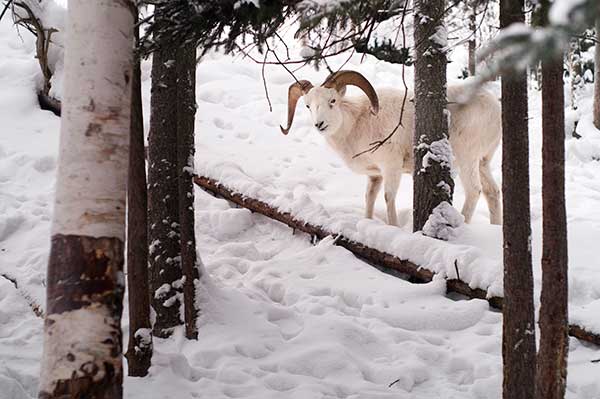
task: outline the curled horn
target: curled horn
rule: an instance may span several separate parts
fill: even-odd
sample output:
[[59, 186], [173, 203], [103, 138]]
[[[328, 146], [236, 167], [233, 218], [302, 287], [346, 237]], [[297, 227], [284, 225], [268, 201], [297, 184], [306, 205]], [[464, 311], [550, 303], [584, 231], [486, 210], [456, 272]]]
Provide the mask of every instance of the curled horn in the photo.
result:
[[288, 97], [288, 115], [287, 128], [280, 126], [281, 130], [284, 135], [287, 135], [292, 125], [293, 120], [297, 103], [300, 97], [304, 95], [313, 87], [312, 83], [307, 80], [301, 80], [289, 86]]
[[375, 116], [379, 111], [379, 102], [377, 94], [375, 90], [368, 80], [361, 74], [355, 71], [343, 70], [332, 74], [326, 79], [322, 85], [323, 87], [334, 88], [339, 91], [346, 85], [352, 85], [361, 89], [369, 98], [371, 105], [371, 111]]

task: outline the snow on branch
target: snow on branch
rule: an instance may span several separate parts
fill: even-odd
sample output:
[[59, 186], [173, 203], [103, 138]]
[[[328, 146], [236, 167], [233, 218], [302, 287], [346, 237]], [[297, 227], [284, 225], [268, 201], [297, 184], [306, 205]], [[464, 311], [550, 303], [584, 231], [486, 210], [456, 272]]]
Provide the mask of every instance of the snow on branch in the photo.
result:
[[490, 80], [504, 72], [521, 71], [538, 61], [556, 56], [567, 49], [571, 38], [579, 34], [588, 28], [593, 27], [595, 18], [600, 14], [597, 0], [556, 0], [549, 11], [549, 18], [548, 25], [544, 27], [530, 27], [523, 24], [514, 24], [503, 30], [485, 47], [477, 54], [480, 60], [486, 59], [491, 61], [487, 69], [483, 71], [476, 79], [480, 83]]

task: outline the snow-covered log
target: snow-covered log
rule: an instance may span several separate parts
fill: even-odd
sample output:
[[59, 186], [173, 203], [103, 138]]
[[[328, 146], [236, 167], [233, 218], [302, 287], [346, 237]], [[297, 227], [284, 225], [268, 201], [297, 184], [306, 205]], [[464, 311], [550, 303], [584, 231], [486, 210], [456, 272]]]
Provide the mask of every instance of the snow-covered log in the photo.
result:
[[[283, 212], [264, 202], [253, 198], [232, 189], [220, 182], [205, 176], [196, 176], [194, 180], [199, 187], [212, 195], [222, 198], [235, 204], [285, 224], [292, 228], [306, 233], [318, 239], [322, 239], [328, 236], [333, 236], [335, 245], [341, 246], [380, 270], [395, 275], [401, 274], [409, 277], [411, 281], [423, 283], [433, 280], [435, 273], [422, 266], [370, 247], [333, 232], [328, 231], [322, 227], [303, 220], [288, 212]], [[457, 293], [473, 299], [486, 299], [493, 308], [501, 309], [503, 304], [503, 298], [496, 296], [488, 297], [485, 290], [478, 288], [472, 288], [465, 282], [459, 279], [447, 279], [447, 292]], [[593, 333], [581, 326], [570, 324], [569, 329], [569, 334], [574, 337], [600, 346], [600, 334]]]

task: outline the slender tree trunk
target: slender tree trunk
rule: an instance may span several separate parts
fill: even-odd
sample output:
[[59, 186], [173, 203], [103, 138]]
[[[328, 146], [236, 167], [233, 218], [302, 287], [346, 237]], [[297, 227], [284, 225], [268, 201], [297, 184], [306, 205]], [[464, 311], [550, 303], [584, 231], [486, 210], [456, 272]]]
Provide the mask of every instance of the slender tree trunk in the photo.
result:
[[581, 59], [581, 53], [578, 44], [573, 42], [571, 45], [570, 51], [568, 56], [569, 58], [568, 63], [569, 67], [570, 81], [570, 92], [571, 96], [570, 101], [571, 108], [575, 110], [578, 109], [578, 91], [582, 84], [583, 76], [583, 71]]
[[414, 180], [413, 231], [420, 231], [435, 208], [443, 202], [451, 203], [454, 184], [451, 175], [451, 149], [448, 139], [448, 127], [446, 85], [446, 71], [447, 61], [445, 51], [446, 30], [443, 23], [444, 0], [415, 0], [415, 19], [421, 23], [415, 23], [414, 38], [416, 44], [415, 78], [415, 114], [414, 153], [415, 157]]
[[562, 56], [551, 60], [544, 61], [542, 65], [542, 120], [543, 142], [542, 153], [543, 157], [542, 176], [543, 233], [541, 306], [539, 315], [540, 337], [540, 346], [537, 362], [536, 399], [564, 399], [566, 386], [568, 343], [568, 324], [567, 227], [565, 203], [564, 148], [564, 112], [563, 63]]
[[196, 48], [189, 45], [178, 50], [177, 59], [177, 135], [178, 163], [177, 168], [179, 175], [179, 206], [181, 241], [181, 264], [185, 279], [183, 287], [184, 293], [185, 325], [186, 337], [190, 339], [197, 339], [198, 335], [197, 326], [198, 311], [196, 302], [196, 286], [200, 279], [196, 248], [194, 214], [194, 186], [193, 182], [194, 168], [194, 127], [196, 107], [195, 94]]
[[469, 29], [472, 36], [468, 42], [468, 61], [469, 75], [473, 77], [476, 73], [476, 36], [477, 32], [476, 19], [476, 15], [477, 9], [476, 2], [473, 2], [468, 8], [470, 12], [469, 17]]
[[[152, 333], [159, 337], [169, 337], [173, 328], [183, 323], [180, 311], [183, 284], [182, 277], [180, 247], [179, 213], [177, 158], [177, 93], [176, 50], [165, 46], [153, 54], [152, 69], [151, 107], [148, 158], [149, 163], [148, 178], [149, 225], [148, 234], [150, 245], [149, 253], [151, 297], [151, 303], [156, 315]], [[158, 22], [160, 19], [160, 9], [157, 6], [155, 14]]]
[[[520, 72], [516, 74], [502, 74], [502, 115], [503, 137], [502, 143], [503, 201], [504, 272], [503, 341], [503, 360], [504, 366], [503, 399], [530, 399], [534, 396], [536, 360], [531, 249], [529, 178], [528, 107], [527, 72]], [[514, 23], [524, 23], [523, 0], [500, 0], [500, 28], [505, 28]]]
[[595, 46], [594, 67], [595, 74], [594, 81], [594, 97], [593, 114], [593, 118], [594, 126], [598, 129], [600, 129], [600, 10], [595, 22], [596, 38], [597, 41]]
[[[129, 376], [146, 376], [151, 363], [152, 349], [149, 296], [148, 265], [147, 204], [147, 193], [145, 159], [143, 115], [141, 89], [141, 75], [140, 60], [137, 56], [134, 61], [134, 66], [132, 78], [132, 99], [129, 166], [127, 214], [127, 274], [129, 309], [129, 340], [127, 354]], [[136, 27], [135, 34], [137, 42], [139, 35], [139, 28]]]
[[51, 247], [47, 278], [47, 305], [44, 329], [44, 352], [41, 364], [40, 398], [122, 398], [122, 344], [121, 323], [123, 288], [123, 259], [125, 228], [125, 212], [132, 67], [133, 18], [131, 1], [100, 0], [96, 1], [70, 0], [69, 5], [69, 33], [66, 44], [65, 79], [59, 160], [52, 230]]

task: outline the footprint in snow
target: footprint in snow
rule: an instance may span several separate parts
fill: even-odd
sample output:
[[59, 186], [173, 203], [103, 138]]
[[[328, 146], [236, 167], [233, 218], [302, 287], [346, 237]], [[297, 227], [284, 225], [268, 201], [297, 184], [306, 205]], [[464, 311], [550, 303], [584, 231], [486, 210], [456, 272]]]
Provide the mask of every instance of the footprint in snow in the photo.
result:
[[269, 375], [264, 379], [264, 383], [267, 388], [280, 392], [283, 392], [291, 390], [297, 387], [298, 385], [293, 379], [287, 376], [281, 375]]
[[304, 329], [304, 324], [301, 319], [297, 318], [292, 311], [282, 308], [271, 308], [267, 315], [267, 320], [271, 323], [277, 325], [284, 340], [291, 340], [300, 334]]
[[231, 130], [233, 129], [233, 125], [231, 122], [227, 122], [224, 120], [220, 118], [214, 118], [213, 121], [214, 125], [220, 129], [227, 130]]

